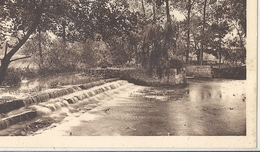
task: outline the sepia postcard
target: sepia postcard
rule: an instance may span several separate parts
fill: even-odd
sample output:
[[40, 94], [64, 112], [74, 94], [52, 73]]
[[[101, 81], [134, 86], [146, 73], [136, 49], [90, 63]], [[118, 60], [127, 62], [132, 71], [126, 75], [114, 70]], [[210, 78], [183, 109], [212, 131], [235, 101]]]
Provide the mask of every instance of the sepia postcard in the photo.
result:
[[257, 1], [241, 0], [40, 0], [36, 1], [26, 0], [0, 0], [0, 144], [1, 150], [31, 150], [35, 149], [56, 150], [175, 150], [217, 149], [258, 150], [257, 76]]

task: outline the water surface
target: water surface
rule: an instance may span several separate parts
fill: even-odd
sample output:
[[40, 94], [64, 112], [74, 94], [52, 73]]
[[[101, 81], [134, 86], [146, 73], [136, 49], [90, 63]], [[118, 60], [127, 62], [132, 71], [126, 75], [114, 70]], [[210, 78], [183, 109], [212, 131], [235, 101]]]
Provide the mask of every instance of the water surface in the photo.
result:
[[[91, 113], [102, 117], [92, 121], [83, 121], [77, 126], [72, 127], [70, 130], [74, 135], [87, 136], [119, 135], [126, 136], [237, 136], [246, 135], [246, 95], [245, 80], [228, 80], [216, 79], [214, 80], [189, 80], [189, 86], [182, 88], [169, 88], [139, 87], [139, 89], [134, 91], [132, 90], [129, 96], [119, 96], [112, 101], [109, 101], [98, 110]], [[109, 109], [105, 112], [101, 109]]]

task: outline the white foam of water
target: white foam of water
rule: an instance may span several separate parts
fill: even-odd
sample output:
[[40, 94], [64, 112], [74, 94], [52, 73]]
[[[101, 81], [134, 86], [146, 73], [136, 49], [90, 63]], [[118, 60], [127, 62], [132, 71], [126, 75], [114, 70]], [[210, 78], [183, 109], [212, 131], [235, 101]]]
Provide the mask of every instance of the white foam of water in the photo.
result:
[[[81, 105], [87, 105], [85, 104], [95, 103], [95, 104], [99, 101], [97, 100], [102, 100], [102, 98], [108, 97], [110, 96], [119, 93], [114, 90], [114, 89], [119, 87], [127, 83], [127, 81], [124, 81], [120, 80], [118, 81], [109, 83], [99, 86], [97, 86], [87, 90], [83, 90], [79, 91], [63, 96], [59, 98], [51, 99], [45, 102], [41, 103], [38, 103], [38, 101], [38, 100], [35, 96], [33, 99], [34, 103], [37, 103], [39, 104], [35, 105], [33, 105], [28, 107], [29, 109], [36, 110], [38, 115], [44, 115], [49, 114], [54, 111], [61, 109], [63, 107], [68, 107], [69, 105], [68, 101], [65, 100], [70, 99], [71, 99], [72, 103], [75, 104], [79, 102], [80, 102]], [[101, 89], [106, 87], [110, 89], [111, 90], [106, 91], [106, 93], [103, 91], [106, 89]], [[95, 95], [90, 98], [89, 99], [89, 95], [87, 95], [91, 93], [93, 95]]]
[[30, 106], [30, 109], [32, 109], [36, 111], [38, 116], [41, 116], [51, 114], [51, 112], [52, 112], [49, 108], [37, 105], [34, 105]]
[[1, 93], [0, 98], [5, 97], [9, 97], [15, 99], [19, 99], [25, 97], [23, 95], [19, 94], [12, 94], [8, 92], [6, 93]]
[[[97, 119], [101, 117], [100, 115], [90, 113], [90, 112], [99, 111], [104, 108], [104, 106], [110, 105], [111, 106], [118, 104], [118, 100], [111, 100], [115, 98], [115, 97], [119, 98], [123, 98], [127, 97], [131, 94], [132, 91], [136, 91], [141, 88], [143, 87], [139, 86], [136, 86], [132, 84], [127, 84], [115, 90], [111, 90], [104, 93], [100, 94], [96, 96], [95, 97], [102, 96], [102, 95], [106, 96], [106, 97], [102, 99], [104, 100], [102, 106], [100, 106], [94, 109], [89, 112], [87, 112], [76, 118], [71, 116], [72, 117], [67, 117], [65, 120], [66, 122], [60, 124], [54, 128], [50, 128], [49, 130], [42, 131], [38, 131], [36, 136], [69, 136], [70, 134], [70, 132], [73, 136], [73, 133], [69, 131], [75, 126], [79, 126], [80, 125], [82, 121], [91, 121]], [[93, 97], [91, 97], [91, 98], [95, 98]], [[81, 103], [81, 102], [82, 101], [78, 102]]]
[[[59, 117], [61, 113], [65, 113], [65, 115], [71, 116], [79, 116], [83, 114], [81, 113], [70, 113], [76, 110], [73, 110], [73, 106], [75, 107], [74, 108], [78, 106], [80, 109], [84, 110], [84, 105], [88, 105], [92, 107], [94, 106], [95, 107], [101, 104], [100, 102], [102, 101], [106, 101], [111, 99], [121, 91], [127, 90], [127, 87], [132, 85], [126, 83], [128, 82], [126, 81], [118, 80], [120, 81], [111, 82], [100, 86], [96, 86], [88, 90], [82, 90], [78, 87], [71, 87], [65, 90], [61, 90], [52, 92], [52, 96], [57, 96], [57, 97], [67, 93], [67, 92], [71, 92], [73, 93], [58, 98], [50, 99], [49, 98], [49, 94], [45, 92], [41, 94], [32, 96], [26, 100], [24, 102], [26, 106], [21, 108], [17, 110], [12, 111], [6, 116], [10, 115], [14, 116], [12, 115], [20, 114], [26, 110], [31, 110], [36, 111], [38, 116], [45, 116], [43, 115], [54, 116]], [[69, 104], [67, 100], [67, 99], [71, 99], [74, 105]], [[8, 126], [8, 122], [6, 122], [7, 127]], [[92, 97], [90, 97], [90, 94], [92, 94]], [[46, 100], [48, 100], [46, 102], [42, 102]], [[74, 125], [77, 122], [73, 122]], [[5, 120], [4, 118], [3, 121]]]
[[156, 99], [162, 101], [166, 101], [167, 99], [167, 97], [163, 96], [158, 96], [146, 95], [145, 98], [152, 99]]
[[49, 130], [40, 130], [35, 133], [35, 136], [49, 136], [47, 137], [54, 136], [67, 136], [71, 133], [66, 131], [66, 130], [70, 130], [73, 126], [76, 126], [80, 124], [82, 120], [86, 121], [90, 121], [98, 118], [99, 116], [92, 114], [88, 114], [86, 115], [82, 115], [76, 119], [75, 118], [73, 119], [68, 120], [70, 121], [66, 120], [68, 121], [64, 123], [61, 124], [63, 125], [58, 125], [57, 127], [53, 128], [52, 128]]

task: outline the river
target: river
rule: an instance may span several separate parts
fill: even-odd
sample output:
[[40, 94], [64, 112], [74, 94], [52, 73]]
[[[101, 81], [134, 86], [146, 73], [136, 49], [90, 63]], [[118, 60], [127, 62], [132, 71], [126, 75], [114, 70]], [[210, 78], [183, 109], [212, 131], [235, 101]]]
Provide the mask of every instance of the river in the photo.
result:
[[156, 87], [147, 87], [131, 85], [119, 92], [109, 93], [109, 98], [103, 98], [100, 105], [93, 109], [81, 115], [50, 128], [39, 131], [32, 135], [38, 135], [93, 136], [246, 136], [246, 95], [245, 80], [226, 80], [222, 79], [206, 80], [200, 80], [188, 79], [189, 86], [183, 87], [164, 88]]

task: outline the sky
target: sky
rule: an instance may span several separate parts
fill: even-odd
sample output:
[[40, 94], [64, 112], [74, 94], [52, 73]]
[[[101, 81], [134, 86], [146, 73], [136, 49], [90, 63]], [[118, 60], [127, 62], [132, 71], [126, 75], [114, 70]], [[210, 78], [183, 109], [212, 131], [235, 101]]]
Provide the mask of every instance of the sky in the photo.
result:
[[185, 17], [182, 13], [177, 10], [174, 10], [170, 12], [171, 15], [175, 15], [173, 16], [175, 17], [177, 21], [182, 21], [186, 18]]

